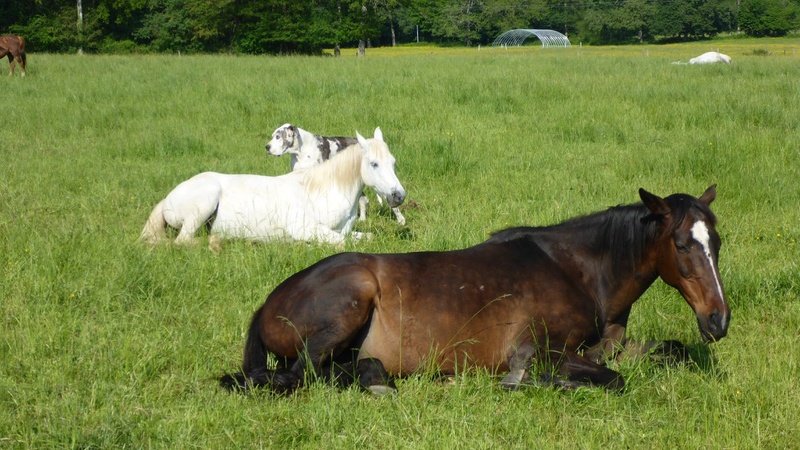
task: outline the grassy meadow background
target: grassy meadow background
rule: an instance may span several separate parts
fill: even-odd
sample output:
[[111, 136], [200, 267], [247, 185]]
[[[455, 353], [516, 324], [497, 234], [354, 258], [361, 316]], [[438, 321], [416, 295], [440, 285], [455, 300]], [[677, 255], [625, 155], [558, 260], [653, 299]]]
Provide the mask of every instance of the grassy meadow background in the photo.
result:
[[[322, 448], [788, 448], [799, 440], [800, 270], [800, 39], [773, 40], [727, 40], [667, 46], [492, 49], [438, 49], [425, 46], [367, 50], [367, 57], [306, 57], [29, 55], [28, 78], [0, 76], [3, 95], [0, 197], [0, 448]], [[277, 175], [288, 171], [288, 159], [269, 157], [263, 147], [273, 129], [286, 122], [326, 135], [370, 134], [379, 125], [398, 162], [397, 171], [408, 192], [404, 228], [372, 199], [369, 219], [356, 228], [376, 234], [372, 241], [346, 244], [348, 250], [378, 252], [455, 249], [481, 242], [494, 230], [521, 224], [548, 224], [637, 199], [639, 186], [664, 196], [678, 191], [698, 195], [717, 182], [716, 212], [723, 241], [720, 268], [733, 312], [728, 338], [709, 346], [702, 344], [693, 314], [678, 293], [658, 281], [633, 308], [628, 337], [636, 339], [680, 339], [688, 345], [694, 362], [664, 367], [645, 359], [611, 364], [627, 378], [627, 391], [620, 396], [599, 389], [502, 391], [494, 374], [477, 371], [459, 374], [453, 383], [436, 383], [427, 374], [399, 381], [399, 393], [376, 399], [354, 388], [342, 391], [317, 383], [291, 397], [231, 394], [217, 387], [217, 376], [238, 368], [249, 318], [273, 287], [289, 275], [338, 250], [330, 246], [300, 243], [227, 243], [217, 255], [204, 246], [146, 248], [135, 241], [151, 208], [177, 183], [203, 170]], [[673, 65], [711, 49], [732, 56], [732, 66]]]

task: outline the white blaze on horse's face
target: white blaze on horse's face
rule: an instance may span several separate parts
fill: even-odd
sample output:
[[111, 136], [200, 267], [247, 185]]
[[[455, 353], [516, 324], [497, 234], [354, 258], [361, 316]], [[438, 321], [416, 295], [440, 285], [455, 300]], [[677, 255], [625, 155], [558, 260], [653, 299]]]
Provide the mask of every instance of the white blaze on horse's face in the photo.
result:
[[361, 167], [362, 178], [365, 185], [372, 188], [381, 196], [387, 199], [391, 207], [396, 207], [403, 203], [406, 193], [395, 173], [395, 160], [384, 141], [380, 128], [376, 128], [373, 139], [368, 141], [357, 132], [356, 135], [363, 152]]
[[[715, 285], [717, 293], [724, 303], [725, 297], [712, 252], [709, 231], [709, 229], [706, 223], [702, 221], [698, 221], [691, 227], [691, 233], [694, 240], [698, 242], [701, 246], [714, 278]], [[723, 323], [723, 326], [728, 325]]]
[[296, 138], [296, 130], [294, 126], [288, 123], [279, 127], [273, 132], [272, 139], [266, 144], [266, 148], [269, 153], [274, 156], [281, 156], [286, 153], [299, 153], [299, 146], [297, 145], [299, 142]]
[[695, 217], [680, 230], [673, 235], [675, 250], [675, 274], [661, 273], [664, 280], [678, 289], [696, 313], [702, 337], [707, 341], [714, 341], [726, 336], [730, 318], [730, 309], [727, 304], [717, 265], [720, 246], [720, 238], [710, 223], [701, 217]]

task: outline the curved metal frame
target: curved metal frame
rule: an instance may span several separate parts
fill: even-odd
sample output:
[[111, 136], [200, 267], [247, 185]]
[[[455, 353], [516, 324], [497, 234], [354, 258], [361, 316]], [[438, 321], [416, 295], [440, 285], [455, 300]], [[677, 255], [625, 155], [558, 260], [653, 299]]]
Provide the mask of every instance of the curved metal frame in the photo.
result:
[[543, 47], [569, 47], [571, 44], [566, 36], [554, 30], [526, 29], [515, 29], [506, 32], [497, 37], [491, 46], [520, 46], [530, 35], [535, 35], [541, 42]]

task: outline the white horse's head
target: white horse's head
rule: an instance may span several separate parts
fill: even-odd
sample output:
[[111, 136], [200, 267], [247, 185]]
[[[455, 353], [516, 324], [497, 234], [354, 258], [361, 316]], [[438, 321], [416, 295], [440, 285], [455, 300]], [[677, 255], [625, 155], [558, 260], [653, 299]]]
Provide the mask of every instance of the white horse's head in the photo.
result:
[[362, 179], [365, 185], [372, 188], [380, 195], [387, 199], [391, 207], [396, 207], [403, 203], [406, 193], [395, 173], [395, 159], [384, 141], [380, 128], [376, 128], [372, 139], [366, 139], [357, 132], [356, 135], [363, 152], [361, 163], [361, 169]]
[[283, 154], [290, 153], [298, 154], [300, 150], [300, 141], [298, 138], [298, 129], [294, 126], [288, 123], [279, 127], [273, 132], [271, 140], [266, 145], [266, 149], [268, 153], [274, 156], [282, 156]]

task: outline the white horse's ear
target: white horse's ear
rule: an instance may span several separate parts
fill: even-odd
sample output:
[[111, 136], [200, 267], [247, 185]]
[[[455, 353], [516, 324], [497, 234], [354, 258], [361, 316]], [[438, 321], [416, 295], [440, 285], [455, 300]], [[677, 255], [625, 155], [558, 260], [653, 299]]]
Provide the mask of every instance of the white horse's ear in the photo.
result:
[[367, 141], [360, 133], [356, 132], [356, 137], [363, 150], [366, 152], [369, 147]]
[[376, 128], [374, 132], [374, 139], [384, 142], [382, 132], [379, 127], [376, 127]]

